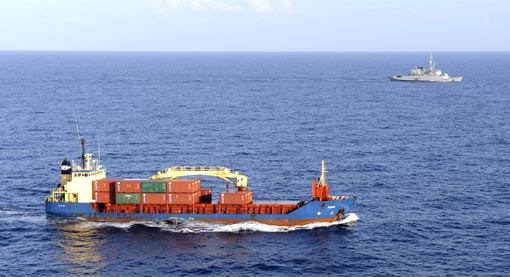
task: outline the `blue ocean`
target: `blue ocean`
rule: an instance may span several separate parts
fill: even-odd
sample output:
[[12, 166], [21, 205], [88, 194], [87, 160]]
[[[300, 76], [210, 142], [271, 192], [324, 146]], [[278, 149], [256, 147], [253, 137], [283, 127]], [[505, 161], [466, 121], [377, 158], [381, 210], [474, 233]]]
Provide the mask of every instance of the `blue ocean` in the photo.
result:
[[[510, 53], [433, 53], [438, 67], [452, 76], [464, 76], [462, 83], [419, 83], [391, 82], [386, 77], [391, 74], [403, 74], [416, 65], [427, 65], [428, 53], [220, 53], [52, 52], [0, 52], [0, 276], [182, 276], [198, 274], [244, 276], [506, 276], [510, 268]], [[311, 181], [320, 176], [321, 160], [326, 160], [331, 195], [355, 195], [359, 198], [346, 218], [340, 222], [288, 228], [251, 223], [220, 225], [171, 220], [130, 223], [99, 223], [76, 219], [64, 219], [44, 214], [44, 198], [60, 179], [60, 163], [64, 157], [79, 160], [81, 152], [77, 131], [87, 139], [87, 152], [98, 153], [109, 177], [146, 178], [165, 168], [176, 165], [214, 165], [232, 168], [247, 175], [256, 200], [308, 200], [311, 196]], [[213, 198], [226, 187], [223, 180], [203, 178], [204, 185], [213, 189]]]

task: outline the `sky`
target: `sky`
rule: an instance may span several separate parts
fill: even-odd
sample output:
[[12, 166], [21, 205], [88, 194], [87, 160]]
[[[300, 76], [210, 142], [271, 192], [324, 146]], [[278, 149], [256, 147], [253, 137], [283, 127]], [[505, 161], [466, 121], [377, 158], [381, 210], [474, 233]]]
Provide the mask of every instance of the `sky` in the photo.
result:
[[299, 51], [510, 51], [510, 0], [429, 0], [425, 1], [401, 0], [0, 0], [0, 50], [73, 51]]

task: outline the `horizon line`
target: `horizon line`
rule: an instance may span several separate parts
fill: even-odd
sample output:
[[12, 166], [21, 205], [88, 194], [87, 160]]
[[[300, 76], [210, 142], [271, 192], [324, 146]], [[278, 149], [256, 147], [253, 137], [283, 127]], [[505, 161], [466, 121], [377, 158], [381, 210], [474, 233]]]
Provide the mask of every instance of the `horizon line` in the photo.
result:
[[20, 50], [0, 49], [0, 52], [82, 52], [101, 53], [99, 52], [108, 53], [425, 53], [490, 53], [501, 53], [510, 52], [510, 50], [437, 50], [433, 51], [429, 50], [356, 50], [295, 50], [291, 51], [283, 50], [26, 50], [28, 49]]

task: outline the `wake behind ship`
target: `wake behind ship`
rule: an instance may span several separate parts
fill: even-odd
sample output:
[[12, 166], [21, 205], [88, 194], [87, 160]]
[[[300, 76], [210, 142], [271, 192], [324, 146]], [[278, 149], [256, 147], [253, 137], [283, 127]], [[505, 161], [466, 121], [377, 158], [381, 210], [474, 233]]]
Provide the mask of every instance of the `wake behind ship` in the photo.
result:
[[[46, 198], [45, 207], [48, 214], [63, 217], [77, 217], [94, 221], [130, 221], [177, 218], [207, 222], [228, 224], [251, 221], [272, 225], [285, 226], [303, 225], [321, 222], [332, 222], [343, 219], [355, 202], [356, 196], [330, 196], [326, 177], [325, 162], [322, 160], [322, 172], [318, 181], [312, 180], [312, 197], [307, 201], [253, 201], [254, 192], [248, 188], [248, 177], [228, 168], [213, 166], [179, 166], [168, 168], [146, 179], [137, 179], [107, 178], [105, 169], [99, 160], [92, 160], [92, 154], [85, 153], [85, 141], [82, 137], [82, 164], [63, 159], [61, 171], [61, 181]], [[217, 202], [212, 203], [212, 189], [202, 187], [201, 179], [179, 179], [192, 176], [212, 176], [220, 178], [228, 182], [225, 191], [219, 193]], [[229, 191], [229, 184], [233, 185], [235, 189]]]

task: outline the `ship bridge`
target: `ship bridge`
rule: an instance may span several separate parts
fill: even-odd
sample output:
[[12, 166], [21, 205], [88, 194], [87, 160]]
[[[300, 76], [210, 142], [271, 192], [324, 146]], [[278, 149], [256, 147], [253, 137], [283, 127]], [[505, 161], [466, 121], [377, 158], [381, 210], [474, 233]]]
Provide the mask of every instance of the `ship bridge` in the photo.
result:
[[73, 202], [88, 203], [93, 201], [91, 182], [106, 178], [106, 169], [101, 165], [99, 156], [97, 160], [93, 160], [93, 154], [85, 153], [85, 139], [81, 137], [80, 141], [82, 145], [82, 159], [81, 164], [74, 161], [70, 162], [66, 159], [63, 160], [61, 171], [61, 181], [57, 188], [51, 190], [47, 200], [53, 202]]

